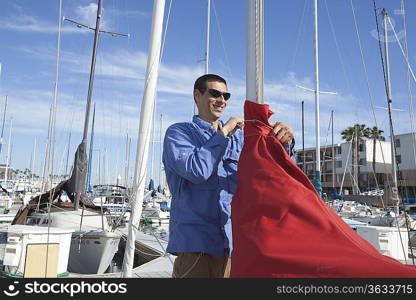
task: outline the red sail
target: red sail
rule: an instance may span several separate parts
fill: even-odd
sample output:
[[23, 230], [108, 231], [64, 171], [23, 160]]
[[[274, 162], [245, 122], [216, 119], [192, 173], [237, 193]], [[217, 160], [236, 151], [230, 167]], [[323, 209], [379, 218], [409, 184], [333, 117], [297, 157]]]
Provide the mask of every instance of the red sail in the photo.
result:
[[277, 139], [269, 134], [270, 128], [261, 123], [269, 124], [268, 119], [273, 113], [269, 110], [269, 106], [245, 101], [245, 120], [257, 120], [261, 122], [246, 122], [244, 133], [244, 147], [241, 154], [238, 167], [238, 187], [232, 202], [232, 215], [233, 245], [231, 277], [416, 277], [416, 268], [381, 254], [370, 244], [356, 233], [319, 197], [310, 181], [291, 159]]

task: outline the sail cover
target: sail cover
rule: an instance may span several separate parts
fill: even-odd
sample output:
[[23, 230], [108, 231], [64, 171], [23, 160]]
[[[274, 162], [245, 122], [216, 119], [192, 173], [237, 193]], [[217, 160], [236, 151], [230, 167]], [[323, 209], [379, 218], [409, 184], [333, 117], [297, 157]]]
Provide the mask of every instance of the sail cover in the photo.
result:
[[416, 268], [402, 263], [379, 253], [375, 248], [351, 229], [318, 195], [314, 187], [308, 178], [297, 166], [288, 155], [278, 140], [269, 134], [270, 129], [261, 123], [269, 124], [267, 119], [273, 114], [267, 105], [246, 101], [244, 108], [246, 120], [257, 120], [261, 122], [246, 122], [244, 133], [244, 146], [239, 160], [237, 178], [238, 186], [232, 202], [232, 214], [233, 244], [231, 277], [416, 277]]

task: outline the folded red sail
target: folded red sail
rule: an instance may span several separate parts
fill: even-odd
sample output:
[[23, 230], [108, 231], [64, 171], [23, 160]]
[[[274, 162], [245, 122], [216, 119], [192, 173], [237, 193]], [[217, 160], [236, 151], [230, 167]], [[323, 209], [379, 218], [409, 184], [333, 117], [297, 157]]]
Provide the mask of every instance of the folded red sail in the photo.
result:
[[245, 113], [245, 120], [258, 120], [245, 123], [244, 136], [244, 145], [238, 165], [238, 187], [232, 202], [232, 218], [233, 244], [231, 276], [236, 277], [416, 277], [416, 268], [402, 263], [379, 253], [374, 247], [356, 233], [319, 197], [310, 181], [291, 159], [277, 139], [269, 134], [270, 130], [265, 124], [269, 124], [268, 119], [273, 113], [269, 110], [269, 106], [246, 101], [244, 109]]

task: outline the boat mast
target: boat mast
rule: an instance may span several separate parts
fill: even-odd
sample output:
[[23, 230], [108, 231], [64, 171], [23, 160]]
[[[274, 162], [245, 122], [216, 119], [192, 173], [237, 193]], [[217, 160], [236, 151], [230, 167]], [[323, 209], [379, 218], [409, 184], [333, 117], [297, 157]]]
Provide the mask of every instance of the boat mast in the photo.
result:
[[160, 140], [159, 147], [159, 155], [160, 159], [159, 170], [159, 175], [158, 184], [162, 190], [161, 178], [162, 168], [162, 134], [162, 120], [163, 116], [161, 113], [160, 117], [160, 121], [159, 138], [159, 142]]
[[35, 166], [36, 152], [37, 142], [37, 138], [35, 138], [34, 145], [33, 153], [32, 156], [31, 173], [31, 182], [33, 183], [34, 176], [35, 170]]
[[149, 143], [151, 132], [153, 107], [155, 102], [157, 82], [159, 69], [164, 12], [165, 0], [154, 0], [152, 22], [149, 47], [144, 91], [141, 108], [140, 116], [139, 135], [137, 147], [135, 170], [134, 174], [132, 208], [131, 216], [129, 221], [128, 232], [123, 263], [123, 277], [132, 277], [132, 272], [135, 247], [135, 231], [138, 227], [142, 211], [143, 198], [144, 194], [148, 154]]
[[56, 66], [55, 73], [54, 94], [52, 103], [50, 109], [48, 128], [48, 133], [46, 146], [44, 167], [43, 171], [42, 194], [45, 190], [46, 184], [49, 180], [52, 187], [53, 179], [52, 180], [53, 171], [54, 153], [55, 135], [56, 113], [58, 91], [58, 87], [60, 59], [61, 27], [62, 29], [62, 0], [60, 0], [59, 5], [59, 11], [58, 30], [57, 43]]
[[388, 107], [388, 112], [390, 132], [391, 146], [392, 173], [393, 186], [392, 189], [392, 196], [393, 200], [397, 202], [396, 205], [396, 212], [399, 213], [399, 204], [400, 202], [398, 192], [397, 171], [396, 160], [395, 141], [393, 129], [392, 116], [392, 103], [391, 90], [390, 75], [389, 56], [388, 37], [387, 32], [387, 28], [388, 16], [387, 11], [383, 8], [382, 12], [384, 28], [384, 46], [386, 63], [386, 88]]
[[304, 172], [306, 172], [305, 159], [305, 150], [304, 133], [304, 101], [301, 101], [302, 119], [302, 168]]
[[264, 60], [263, 51], [263, 34], [264, 30], [263, 17], [263, 0], [247, 0], [247, 31], [246, 46], [247, 50], [246, 65], [246, 99], [250, 101], [262, 104], [264, 103], [263, 94]]
[[12, 130], [13, 122], [13, 118], [11, 118], [10, 121], [10, 127], [9, 132], [8, 145], [7, 158], [6, 162], [5, 175], [5, 181], [7, 184], [8, 177], [8, 173], [10, 166], [11, 147], [11, 140]]
[[129, 147], [129, 137], [127, 132], [126, 137], [126, 142], [125, 163], [125, 170], [124, 174], [125, 182], [125, 186], [127, 189], [128, 185], [128, 177], [129, 169], [128, 171], [129, 165], [130, 150]]
[[[93, 51], [92, 55], [88, 90], [86, 108], [84, 123], [83, 137], [77, 151], [84, 148], [84, 151], [80, 151], [84, 156], [87, 142], [89, 121], [93, 89], [94, 79], [96, 60], [96, 54], [98, 46], [98, 42], [100, 29], [101, 16], [102, 6], [102, 0], [98, 0], [97, 14], [96, 19], [96, 25], [94, 29], [95, 35], [94, 33]], [[79, 180], [75, 180], [75, 201], [74, 206], [75, 210], [79, 210], [79, 204], [81, 193], [85, 191], [85, 173], [79, 175]], [[73, 172], [77, 172], [76, 163], [76, 158], [75, 160], [73, 170]], [[88, 160], [86, 156], [80, 159], [85, 159], [86, 163], [88, 163]]]
[[72, 131], [69, 132], [68, 141], [67, 157], [66, 159], [65, 174], [65, 176], [68, 176], [68, 167], [69, 157], [70, 149], [71, 135]]
[[96, 105], [94, 102], [93, 117], [92, 122], [92, 126], [90, 140], [90, 145], [88, 161], [88, 165], [87, 184], [88, 192], [91, 193], [92, 191], [91, 179], [92, 173], [92, 164], [93, 146], [94, 134], [95, 116], [95, 111]]
[[208, 74], [209, 66], [209, 54], [210, 36], [210, 18], [211, 12], [210, 14], [211, 4], [211, 0], [207, 0], [207, 23], [206, 42], [205, 61], [205, 74]]
[[335, 153], [334, 136], [334, 110], [332, 110], [331, 113], [332, 137], [332, 187], [334, 191], [335, 189]]
[[1, 153], [3, 141], [4, 131], [5, 122], [7, 107], [8, 100], [8, 96], [6, 94], [5, 103], [3, 115], [2, 129], [1, 133], [0, 142], [0, 153]]
[[[209, 57], [210, 37], [210, 29], [211, 9], [211, 0], [207, 0], [207, 18], [206, 37], [205, 57], [204, 59], [205, 63], [205, 67], [204, 74], [208, 74], [209, 70]], [[194, 101], [193, 106], [193, 112], [195, 116], [196, 114], [196, 105]]]
[[320, 154], [320, 126], [319, 128], [320, 120], [320, 94], [319, 87], [320, 89], [319, 80], [319, 56], [318, 33], [318, 5], [317, 0], [314, 0], [314, 45], [315, 77], [315, 91], [314, 89], [315, 97], [315, 115], [316, 147], [316, 160], [314, 184], [317, 190], [318, 194], [322, 197], [321, 174], [321, 168], [320, 163], [321, 165]]

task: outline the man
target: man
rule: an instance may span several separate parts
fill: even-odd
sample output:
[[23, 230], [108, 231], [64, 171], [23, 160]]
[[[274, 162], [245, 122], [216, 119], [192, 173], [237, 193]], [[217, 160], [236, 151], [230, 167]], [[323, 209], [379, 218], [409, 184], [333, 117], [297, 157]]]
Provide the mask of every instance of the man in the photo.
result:
[[[243, 135], [241, 130], [244, 125], [244, 120], [237, 117], [231, 117], [225, 124], [220, 120], [231, 94], [227, 90], [227, 83], [222, 77], [212, 74], [207, 74], [198, 78], [195, 82], [193, 94], [198, 111], [191, 122], [176, 123], [168, 128], [165, 135], [163, 157], [168, 186], [172, 194], [170, 217], [169, 240], [167, 252], [177, 255], [173, 269], [172, 277], [228, 277], [230, 268], [230, 254], [232, 245], [231, 226], [231, 202], [232, 196], [236, 189], [236, 176], [238, 159], [243, 145]], [[287, 124], [276, 122], [271, 132], [284, 144], [292, 144], [293, 131]]]

